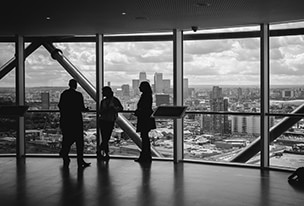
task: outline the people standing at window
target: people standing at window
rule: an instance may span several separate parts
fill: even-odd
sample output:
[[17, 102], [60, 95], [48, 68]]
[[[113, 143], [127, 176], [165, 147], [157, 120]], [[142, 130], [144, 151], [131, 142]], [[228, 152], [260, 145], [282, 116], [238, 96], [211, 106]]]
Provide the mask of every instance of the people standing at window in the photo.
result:
[[90, 110], [84, 106], [84, 101], [83, 96], [80, 92], [76, 91], [77, 85], [77, 81], [72, 78], [69, 82], [69, 88], [62, 92], [59, 102], [58, 106], [60, 111], [60, 127], [63, 135], [62, 146], [60, 153], [60, 155], [63, 159], [63, 163], [65, 167], [68, 167], [70, 162], [69, 156], [70, 149], [73, 143], [76, 142], [77, 157], [77, 161], [78, 167], [86, 167], [90, 165], [90, 163], [85, 162], [83, 158], [84, 142], [83, 120], [82, 113]]
[[102, 90], [103, 98], [100, 103], [99, 110], [99, 127], [102, 139], [102, 140], [101, 144], [97, 146], [97, 158], [100, 159], [109, 160], [110, 156], [109, 155], [109, 141], [111, 137], [112, 132], [114, 128], [115, 122], [118, 116], [118, 112], [122, 111], [123, 107], [121, 103], [118, 98], [115, 97], [111, 88], [107, 86], [106, 86], [102, 88]]
[[139, 89], [142, 93], [138, 102], [136, 111], [135, 112], [135, 116], [137, 116], [137, 123], [136, 132], [140, 132], [140, 136], [142, 140], [142, 144], [141, 151], [139, 158], [135, 160], [136, 162], [145, 163], [149, 163], [152, 161], [151, 150], [151, 145], [149, 136], [149, 132], [153, 129], [157, 128], [156, 127], [155, 119], [151, 117], [151, 116], [153, 112], [152, 107], [153, 99], [152, 94], [152, 90], [150, 85], [148, 81], [144, 81], [140, 83]]

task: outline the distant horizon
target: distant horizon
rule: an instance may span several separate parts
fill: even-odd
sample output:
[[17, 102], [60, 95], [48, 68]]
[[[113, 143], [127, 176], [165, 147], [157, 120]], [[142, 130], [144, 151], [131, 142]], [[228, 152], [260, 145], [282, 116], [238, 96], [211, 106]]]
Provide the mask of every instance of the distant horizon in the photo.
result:
[[[199, 85], [190, 85], [187, 87], [192, 88], [194, 87], [199, 88], [203, 88], [217, 86], [224, 88], [227, 87], [231, 88], [246, 87], [260, 87], [260, 85], [235, 85], [231, 84], [231, 85], [228, 84], [224, 85], [216, 84], [212, 85], [208, 84], [203, 84]], [[304, 87], [304, 84], [300, 84], [286, 85], [281, 85], [277, 84], [279, 85], [270, 85], [271, 88], [276, 87], [280, 88], [284, 88], [289, 87], [287, 88], [294, 87]], [[54, 88], [58, 87], [63, 88], [61, 87], [68, 88], [68, 85], [63, 85], [61, 86], [34, 86], [24, 87], [27, 88]], [[0, 88], [13, 88], [15, 87], [9, 86], [0, 86]], [[112, 88], [118, 88], [122, 86], [116, 85], [111, 85]]]

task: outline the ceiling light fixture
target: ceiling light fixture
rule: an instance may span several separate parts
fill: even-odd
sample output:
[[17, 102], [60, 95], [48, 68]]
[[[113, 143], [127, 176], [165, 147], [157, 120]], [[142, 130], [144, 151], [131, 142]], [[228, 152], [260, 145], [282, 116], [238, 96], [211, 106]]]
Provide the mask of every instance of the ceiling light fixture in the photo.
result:
[[211, 4], [207, 2], [197, 2], [196, 1], [195, 6], [200, 7], [209, 7]]

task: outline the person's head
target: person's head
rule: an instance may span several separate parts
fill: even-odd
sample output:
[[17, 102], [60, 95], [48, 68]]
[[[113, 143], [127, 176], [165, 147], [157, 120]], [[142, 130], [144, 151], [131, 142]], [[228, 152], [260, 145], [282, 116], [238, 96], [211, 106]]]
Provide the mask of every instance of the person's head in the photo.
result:
[[113, 96], [113, 92], [111, 88], [112, 87], [106, 86], [102, 88], [102, 93], [104, 97], [109, 98]]
[[145, 81], [144, 81], [140, 83], [139, 90], [144, 93], [152, 94], [152, 90], [150, 85], [149, 82]]
[[77, 87], [77, 81], [75, 79], [71, 79], [70, 81], [69, 79], [69, 87], [73, 89], [76, 89]]

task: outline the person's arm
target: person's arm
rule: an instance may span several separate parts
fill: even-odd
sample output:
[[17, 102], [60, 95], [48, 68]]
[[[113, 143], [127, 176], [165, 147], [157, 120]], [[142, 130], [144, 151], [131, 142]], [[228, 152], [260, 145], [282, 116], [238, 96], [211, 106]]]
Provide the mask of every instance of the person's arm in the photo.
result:
[[88, 107], [85, 107], [84, 103], [84, 99], [82, 94], [80, 92], [81, 102], [81, 110], [82, 112], [86, 112], [90, 110], [89, 109]]
[[114, 103], [115, 107], [115, 110], [118, 112], [123, 111], [123, 107], [119, 99], [117, 98], [115, 98], [115, 105]]

